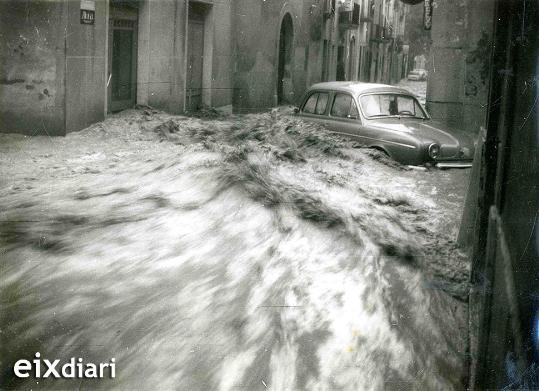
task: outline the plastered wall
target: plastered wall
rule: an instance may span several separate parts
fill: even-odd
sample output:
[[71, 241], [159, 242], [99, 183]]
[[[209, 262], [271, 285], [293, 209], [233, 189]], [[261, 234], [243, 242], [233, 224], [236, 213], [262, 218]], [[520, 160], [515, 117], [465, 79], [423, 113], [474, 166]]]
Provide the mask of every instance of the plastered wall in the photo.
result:
[[14, 132], [32, 135], [65, 135], [65, 112], [64, 108], [65, 96], [64, 88], [65, 58], [64, 37], [65, 15], [63, 1], [51, 1], [39, 0], [28, 2], [13, 0], [2, 0], [0, 4], [0, 132]]

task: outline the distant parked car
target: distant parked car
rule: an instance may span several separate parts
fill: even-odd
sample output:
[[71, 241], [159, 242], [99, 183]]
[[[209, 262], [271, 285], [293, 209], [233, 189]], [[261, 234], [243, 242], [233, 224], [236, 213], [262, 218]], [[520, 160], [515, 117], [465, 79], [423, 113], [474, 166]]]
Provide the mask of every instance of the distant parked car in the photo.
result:
[[416, 165], [431, 163], [441, 167], [470, 167], [474, 154], [474, 144], [470, 137], [456, 130], [450, 130], [434, 122], [414, 95], [404, 89], [388, 85], [356, 82], [328, 82], [313, 85], [304, 95], [295, 111], [296, 115], [306, 120], [320, 123], [331, 131], [351, 138], [366, 146], [380, 150], [403, 164]]
[[422, 69], [417, 69], [413, 70], [408, 74], [407, 79], [411, 81], [422, 81], [427, 79], [428, 73], [426, 70]]

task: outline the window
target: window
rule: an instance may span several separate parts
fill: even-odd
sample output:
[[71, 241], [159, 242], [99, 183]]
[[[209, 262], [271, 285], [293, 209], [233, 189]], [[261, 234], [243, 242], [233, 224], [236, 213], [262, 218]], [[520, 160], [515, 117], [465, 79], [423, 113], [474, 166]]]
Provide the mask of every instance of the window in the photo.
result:
[[359, 117], [357, 107], [353, 99], [350, 95], [346, 94], [337, 93], [334, 98], [333, 105], [331, 111], [331, 115], [335, 117], [346, 118], [349, 116], [357, 118]]
[[401, 96], [397, 97], [397, 107], [398, 105], [397, 113], [401, 113], [405, 112], [410, 113], [415, 115], [415, 111], [414, 102], [412, 99], [407, 99]]
[[413, 96], [393, 94], [372, 94], [363, 96], [360, 99], [360, 103], [364, 114], [367, 117], [402, 116], [408, 116], [421, 118], [425, 118], [426, 115], [415, 98]]
[[313, 93], [308, 99], [303, 108], [303, 112], [307, 113], [314, 114], [317, 102], [318, 95], [317, 93]]
[[310, 95], [305, 104], [302, 111], [305, 113], [312, 114], [323, 115], [326, 110], [328, 99], [328, 93], [320, 92], [316, 92]]
[[328, 93], [319, 93], [318, 101], [317, 101], [315, 113], [319, 115], [323, 115], [325, 113], [327, 105], [328, 99]]
[[414, 100], [414, 115], [418, 117], [425, 118], [427, 117], [424, 111], [421, 106], [417, 100]]
[[354, 100], [352, 98], [351, 102], [350, 111], [349, 115], [352, 117], [357, 118], [359, 118], [359, 112], [356, 104]]
[[352, 24], [355, 25], [359, 25], [360, 21], [360, 5], [355, 3], [353, 4], [352, 19]]

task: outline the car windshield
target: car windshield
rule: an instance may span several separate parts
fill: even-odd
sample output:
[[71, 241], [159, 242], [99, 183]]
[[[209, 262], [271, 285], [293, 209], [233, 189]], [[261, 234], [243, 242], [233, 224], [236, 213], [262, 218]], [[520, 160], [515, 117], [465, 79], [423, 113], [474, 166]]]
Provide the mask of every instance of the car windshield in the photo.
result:
[[406, 95], [391, 93], [386, 93], [382, 94], [371, 94], [360, 96], [360, 102], [361, 108], [366, 118], [393, 117], [412, 117], [425, 119], [427, 116], [416, 98], [410, 95]]

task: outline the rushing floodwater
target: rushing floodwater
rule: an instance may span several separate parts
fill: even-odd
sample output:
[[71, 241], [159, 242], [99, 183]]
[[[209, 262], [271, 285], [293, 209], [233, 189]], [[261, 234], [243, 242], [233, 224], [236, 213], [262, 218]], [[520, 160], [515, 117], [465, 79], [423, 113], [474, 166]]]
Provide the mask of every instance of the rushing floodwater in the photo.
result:
[[[340, 149], [337, 141], [287, 119], [273, 121], [269, 115], [250, 117], [241, 124], [225, 122], [207, 127], [195, 121], [178, 122], [181, 128], [157, 129], [179, 145], [160, 156], [135, 156], [107, 175], [106, 164], [96, 165], [97, 175], [74, 175], [42, 181], [41, 185], [23, 193], [3, 189], [2, 239], [0, 277], [0, 389], [222, 390], [463, 390], [465, 306], [438, 288], [445, 280], [425, 278], [423, 265], [447, 262], [451, 257], [439, 260], [433, 243], [441, 243], [428, 207], [391, 180], [391, 172], [399, 169], [386, 166], [361, 150]], [[38, 350], [43, 358], [67, 360], [71, 357], [83, 357], [86, 362], [105, 362], [116, 358], [116, 379], [103, 381], [13, 379], [12, 365], [19, 358], [32, 358]]]

